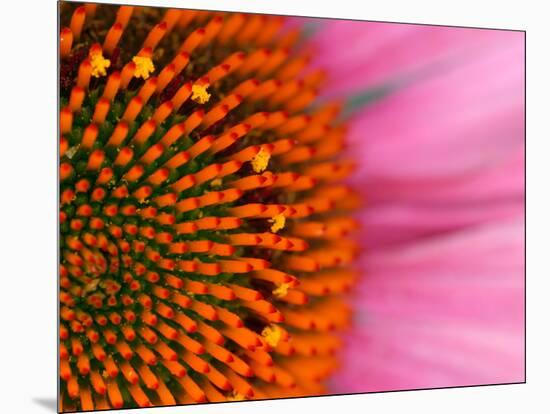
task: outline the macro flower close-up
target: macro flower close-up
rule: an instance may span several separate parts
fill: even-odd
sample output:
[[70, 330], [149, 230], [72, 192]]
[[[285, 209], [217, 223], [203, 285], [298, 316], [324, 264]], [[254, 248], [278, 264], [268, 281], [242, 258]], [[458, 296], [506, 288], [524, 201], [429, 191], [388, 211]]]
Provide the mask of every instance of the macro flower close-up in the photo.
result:
[[66, 412], [443, 387], [524, 381], [524, 36], [523, 32], [120, 5], [61, 2], [59, 46], [59, 411]]

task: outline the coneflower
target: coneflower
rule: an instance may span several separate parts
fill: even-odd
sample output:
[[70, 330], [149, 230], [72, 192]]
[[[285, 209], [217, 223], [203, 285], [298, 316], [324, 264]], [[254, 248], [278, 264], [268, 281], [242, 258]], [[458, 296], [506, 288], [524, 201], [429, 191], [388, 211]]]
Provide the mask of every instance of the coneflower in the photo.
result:
[[348, 211], [357, 206], [357, 196], [341, 181], [354, 169], [351, 162], [338, 158], [347, 128], [339, 121], [340, 104], [315, 104], [316, 94], [324, 79], [322, 72], [307, 70], [311, 51], [300, 45], [300, 31], [285, 27], [283, 17], [124, 6], [61, 3], [60, 48], [60, 341], [61, 411], [168, 405], [323, 394], [323, 382], [338, 365], [334, 353], [341, 344], [335, 332], [348, 324], [351, 312], [339, 295], [350, 287], [357, 274], [349, 267], [358, 247], [344, 236], [357, 226]]

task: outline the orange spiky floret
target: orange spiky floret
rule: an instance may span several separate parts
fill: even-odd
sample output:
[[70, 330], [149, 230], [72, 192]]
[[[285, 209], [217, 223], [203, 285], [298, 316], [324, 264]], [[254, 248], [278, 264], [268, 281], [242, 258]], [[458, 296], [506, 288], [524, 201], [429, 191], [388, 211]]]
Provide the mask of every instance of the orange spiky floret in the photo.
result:
[[283, 17], [142, 7], [61, 3], [60, 210], [60, 339], [61, 411], [167, 405], [323, 394], [323, 382], [337, 366], [336, 352], [341, 343], [333, 331], [347, 327], [351, 312], [340, 296], [351, 287], [357, 275], [350, 267], [358, 246], [344, 237], [358, 226], [347, 212], [357, 206], [356, 194], [339, 182], [353, 171], [352, 163], [337, 158], [346, 130], [337, 119], [339, 104], [312, 105], [323, 74], [307, 69], [308, 53], [293, 47], [299, 34], [283, 30]]

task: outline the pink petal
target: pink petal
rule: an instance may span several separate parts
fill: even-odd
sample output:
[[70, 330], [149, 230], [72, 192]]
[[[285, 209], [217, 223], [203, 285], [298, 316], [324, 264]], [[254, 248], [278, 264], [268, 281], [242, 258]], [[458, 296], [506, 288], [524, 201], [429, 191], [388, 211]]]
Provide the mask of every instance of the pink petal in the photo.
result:
[[358, 88], [362, 89], [389, 81], [439, 62], [460, 59], [472, 59], [473, 56], [482, 54], [496, 45], [509, 44], [522, 39], [522, 34], [517, 32], [436, 26], [371, 22], [313, 19], [320, 27], [311, 40], [315, 51], [314, 65], [327, 71], [331, 78], [330, 90], [323, 92], [330, 96], [346, 93], [357, 93]]
[[353, 298], [357, 313], [356, 324], [346, 336], [347, 346], [343, 358], [342, 368], [331, 382], [333, 392], [357, 392], [495, 383], [515, 382], [524, 380], [524, 345], [523, 224], [521, 218], [501, 223], [488, 225], [390, 249], [381, 249], [366, 255], [363, 262], [366, 276], [355, 290]]
[[[483, 175], [505, 164], [514, 165], [520, 170], [524, 149], [524, 127], [523, 104], [524, 86], [521, 59], [523, 55], [523, 43], [517, 43], [496, 48], [486, 55], [480, 56], [473, 61], [465, 61], [452, 69], [433, 74], [430, 78], [412, 84], [365, 109], [357, 117], [352, 125], [348, 147], [349, 153], [362, 161], [353, 179], [366, 189], [370, 201], [399, 198], [408, 199], [424, 198], [441, 190], [451, 192], [454, 187], [468, 181], [481, 180]], [[518, 188], [523, 179], [520, 173], [513, 188]]]

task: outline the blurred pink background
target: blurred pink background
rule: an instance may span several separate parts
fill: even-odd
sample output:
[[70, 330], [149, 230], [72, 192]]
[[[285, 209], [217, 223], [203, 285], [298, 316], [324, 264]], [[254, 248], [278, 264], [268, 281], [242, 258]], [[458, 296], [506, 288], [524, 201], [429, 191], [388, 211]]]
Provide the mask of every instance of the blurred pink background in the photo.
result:
[[517, 382], [524, 381], [524, 72], [524, 32], [385, 23], [307, 19], [313, 33], [309, 45], [316, 51], [313, 64], [329, 72], [329, 87], [323, 96], [345, 100], [381, 88], [383, 95], [352, 113], [347, 155], [358, 160], [358, 169], [351, 182], [364, 195], [365, 207], [358, 217], [362, 224], [361, 241], [365, 247], [359, 266], [365, 274], [350, 298], [356, 310], [355, 326], [346, 334], [341, 371], [331, 380], [331, 392], [341, 393]]

